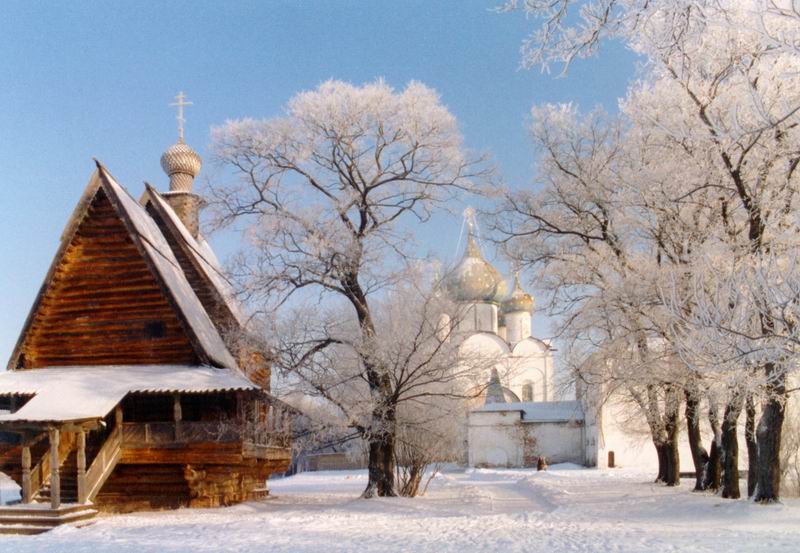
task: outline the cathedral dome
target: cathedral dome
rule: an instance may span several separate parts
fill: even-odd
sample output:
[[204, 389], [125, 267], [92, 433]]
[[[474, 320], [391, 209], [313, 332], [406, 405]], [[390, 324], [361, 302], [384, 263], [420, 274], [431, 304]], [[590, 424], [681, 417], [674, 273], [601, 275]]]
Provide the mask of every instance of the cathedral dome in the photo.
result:
[[492, 369], [490, 380], [483, 395], [484, 405], [508, 403], [519, 403], [520, 401], [519, 397], [510, 389], [502, 385], [499, 376], [497, 369]]
[[501, 303], [501, 313], [525, 312], [529, 313], [533, 310], [534, 304], [532, 297], [523, 290], [520, 282], [519, 275], [515, 275], [514, 287], [510, 296]]
[[[171, 146], [165, 151], [161, 157], [161, 165], [166, 174], [171, 177], [176, 174], [189, 175], [192, 179], [199, 174], [202, 163], [200, 156], [189, 146], [182, 141]], [[188, 184], [191, 186], [191, 179]], [[186, 192], [192, 189], [190, 187]]]
[[453, 300], [463, 302], [476, 302], [499, 303], [507, 291], [507, 286], [499, 272], [489, 263], [483, 257], [472, 233], [469, 233], [464, 255], [460, 262], [455, 266], [446, 280], [446, 286]]

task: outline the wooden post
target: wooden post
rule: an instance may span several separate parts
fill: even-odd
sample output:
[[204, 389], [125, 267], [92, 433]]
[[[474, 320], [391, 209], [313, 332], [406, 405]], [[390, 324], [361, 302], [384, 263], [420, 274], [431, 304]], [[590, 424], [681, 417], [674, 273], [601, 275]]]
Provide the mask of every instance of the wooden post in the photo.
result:
[[22, 449], [22, 457], [21, 461], [22, 465], [22, 503], [30, 503], [32, 499], [31, 478], [31, 454], [29, 445], [25, 444]]
[[58, 428], [50, 428], [49, 433], [50, 453], [51, 457], [50, 461], [51, 469], [50, 483], [51, 501], [51, 509], [58, 509], [61, 503], [60, 490], [59, 459], [59, 451], [60, 433]]
[[615, 468], [615, 455], [614, 451], [609, 451], [608, 454], [608, 468]]
[[122, 406], [118, 404], [115, 408], [115, 422], [118, 427], [120, 432], [122, 431], [123, 417], [123, 413]]
[[77, 436], [77, 496], [78, 503], [86, 503], [88, 499], [87, 495], [86, 468], [86, 456], [85, 452], [86, 444], [86, 433], [85, 429], [79, 429]]
[[181, 431], [182, 409], [181, 405], [180, 394], [174, 394], [173, 399], [173, 413], [175, 426], [174, 430], [175, 434], [175, 441], [180, 441], [181, 437]]

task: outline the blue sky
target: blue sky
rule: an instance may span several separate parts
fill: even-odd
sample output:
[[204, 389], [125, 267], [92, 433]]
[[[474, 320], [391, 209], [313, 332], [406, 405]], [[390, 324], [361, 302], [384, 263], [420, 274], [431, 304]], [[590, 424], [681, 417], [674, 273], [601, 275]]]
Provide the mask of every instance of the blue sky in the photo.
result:
[[[138, 198], [144, 179], [165, 190], [167, 180], [159, 165], [160, 154], [176, 140], [175, 113], [168, 105], [178, 90], [184, 90], [195, 105], [187, 110], [186, 140], [204, 157], [210, 128], [230, 118], [275, 116], [293, 94], [331, 78], [363, 83], [381, 77], [397, 88], [417, 79], [438, 90], [443, 101], [460, 120], [468, 147], [493, 155], [505, 181], [514, 186], [531, 186], [534, 159], [525, 128], [525, 117], [533, 103], [574, 102], [587, 110], [600, 103], [612, 111], [634, 73], [635, 56], [613, 44], [598, 58], [577, 63], [566, 78], [519, 69], [519, 44], [534, 25], [520, 14], [502, 15], [491, 12], [494, 0], [273, 1], [249, 2], [41, 2], [5, 0], [0, 21], [0, 292], [0, 366], [4, 365], [56, 249], [59, 236], [93, 170], [95, 156]], [[420, 251], [451, 260], [457, 245], [460, 219], [440, 219], [420, 232]], [[534, 332], [547, 337], [546, 319], [535, 317]], [[216, 240], [222, 259], [230, 247], [230, 240]]]

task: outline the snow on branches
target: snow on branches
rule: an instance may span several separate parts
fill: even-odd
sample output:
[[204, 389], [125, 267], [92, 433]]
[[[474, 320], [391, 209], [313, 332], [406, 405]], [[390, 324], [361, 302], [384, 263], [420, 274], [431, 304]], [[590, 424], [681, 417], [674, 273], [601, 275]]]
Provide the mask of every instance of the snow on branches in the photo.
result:
[[[719, 445], [735, 449], [736, 419], [746, 407], [749, 428], [761, 399], [757, 468], [758, 487], [750, 489], [760, 502], [778, 498], [778, 453], [788, 379], [797, 366], [796, 330], [798, 221], [798, 165], [800, 161], [800, 58], [797, 54], [798, 9], [792, 1], [658, 1], [618, 0], [539, 2], [535, 0], [508, 4], [545, 20], [545, 27], [528, 43], [526, 63], [570, 62], [576, 57], [592, 54], [607, 37], [622, 40], [646, 60], [614, 118], [597, 111], [584, 116], [573, 106], [542, 106], [533, 108], [531, 132], [539, 154], [538, 174], [539, 190], [508, 191], [495, 220], [512, 257], [536, 270], [547, 293], [574, 367], [628, 391], [650, 422], [667, 415], [667, 402], [648, 400], [683, 390], [688, 405], [698, 406], [698, 392], [714, 410], [723, 405]], [[738, 497], [738, 474], [726, 475], [723, 493]], [[580, 5], [578, 23], [567, 11]], [[658, 448], [657, 429], [650, 425]]]
[[[243, 294], [261, 313], [270, 314], [281, 305], [288, 308], [285, 328], [275, 329], [277, 365], [343, 417], [344, 424], [369, 443], [370, 480], [365, 495], [395, 495], [394, 474], [399, 406], [403, 401], [451, 393], [446, 384], [451, 381], [435, 359], [450, 357], [429, 347], [435, 337], [424, 317], [402, 328], [386, 328], [376, 303], [414, 283], [413, 231], [415, 224], [423, 223], [456, 194], [475, 191], [491, 173], [481, 158], [464, 149], [457, 121], [433, 89], [414, 81], [398, 92], [381, 80], [361, 86], [338, 81], [327, 81], [314, 90], [298, 93], [287, 104], [284, 115], [264, 120], [245, 119], [227, 122], [211, 132], [216, 160], [228, 171], [228, 179], [212, 183], [208, 195], [218, 226], [238, 224], [248, 237], [236, 266]], [[424, 293], [404, 306], [407, 311], [417, 304], [430, 305]], [[423, 343], [408, 343], [399, 339], [410, 329]], [[304, 303], [314, 305], [309, 311], [295, 309]]]

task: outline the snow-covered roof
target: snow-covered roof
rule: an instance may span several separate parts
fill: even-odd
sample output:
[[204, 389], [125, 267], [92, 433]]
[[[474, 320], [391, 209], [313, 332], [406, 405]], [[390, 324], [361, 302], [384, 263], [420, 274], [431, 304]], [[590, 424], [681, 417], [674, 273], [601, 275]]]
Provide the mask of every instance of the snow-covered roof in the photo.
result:
[[15, 413], [0, 415], [0, 422], [64, 422], [103, 418], [130, 392], [161, 393], [201, 393], [241, 390], [260, 389], [235, 369], [191, 366], [149, 365], [136, 366], [64, 367], [9, 371], [0, 374], [0, 395], [35, 395]]
[[172, 250], [155, 222], [145, 210], [110, 174], [103, 166], [99, 164], [99, 172], [104, 181], [114, 193], [116, 199], [133, 225], [151, 259], [160, 275], [172, 294], [194, 335], [213, 362], [224, 367], [236, 367], [237, 364], [186, 277]]
[[523, 422], [549, 422], [580, 421], [584, 420], [584, 412], [580, 401], [556, 401], [552, 402], [529, 402], [507, 403], [495, 403], [486, 405], [473, 411], [478, 412], [493, 412], [516, 411], [521, 412]]
[[54, 276], [73, 236], [87, 213], [98, 190], [102, 187], [130, 230], [134, 241], [148, 260], [178, 313], [179, 317], [186, 326], [186, 331], [202, 362], [218, 366], [236, 368], [237, 364], [188, 280], [168, 243], [155, 222], [140, 204], [120, 185], [99, 161], [97, 167], [61, 238], [61, 244], [27, 319], [16, 345], [8, 367], [15, 368], [27, 336], [50, 282]]
[[247, 317], [235, 295], [232, 285], [223, 271], [217, 258], [207, 241], [201, 236], [195, 239], [171, 207], [157, 191], [148, 185], [147, 189], [148, 195], [160, 213], [164, 214], [174, 228], [178, 230], [180, 237], [186, 246], [186, 250], [196, 264], [200, 268], [210, 284], [214, 287], [217, 293], [238, 324], [244, 329], [247, 322]]

